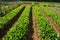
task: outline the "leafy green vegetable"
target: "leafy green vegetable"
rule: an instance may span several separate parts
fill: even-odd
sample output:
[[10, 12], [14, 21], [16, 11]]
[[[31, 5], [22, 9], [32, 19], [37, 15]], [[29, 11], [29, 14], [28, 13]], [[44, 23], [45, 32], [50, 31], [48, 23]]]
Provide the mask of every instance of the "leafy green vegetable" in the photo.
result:
[[15, 16], [23, 7], [24, 6], [19, 6], [19, 7], [13, 10], [9, 13], [3, 17], [0, 18], [0, 29], [3, 28], [4, 23], [5, 24]]
[[42, 14], [37, 6], [33, 6], [34, 11], [35, 15], [35, 16], [39, 30], [41, 34], [42, 40], [58, 40], [57, 33], [56, 32], [48, 21], [43, 14]]
[[19, 18], [18, 20], [7, 33], [7, 35], [2, 39], [5, 40], [24, 40], [25, 35], [28, 30], [29, 18], [30, 6], [27, 6], [20, 17]]
[[60, 15], [59, 15], [52, 11], [44, 7], [42, 7], [47, 14], [59, 25], [60, 27]]

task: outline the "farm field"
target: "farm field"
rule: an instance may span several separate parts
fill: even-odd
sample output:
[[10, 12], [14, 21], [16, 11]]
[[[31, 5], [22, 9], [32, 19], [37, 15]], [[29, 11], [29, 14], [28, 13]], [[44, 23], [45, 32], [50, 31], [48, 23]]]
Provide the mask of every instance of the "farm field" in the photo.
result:
[[0, 40], [60, 40], [60, 3], [52, 2], [20, 2], [22, 3], [18, 2], [5, 2], [1, 3], [0, 1], [1, 6], [0, 4]]

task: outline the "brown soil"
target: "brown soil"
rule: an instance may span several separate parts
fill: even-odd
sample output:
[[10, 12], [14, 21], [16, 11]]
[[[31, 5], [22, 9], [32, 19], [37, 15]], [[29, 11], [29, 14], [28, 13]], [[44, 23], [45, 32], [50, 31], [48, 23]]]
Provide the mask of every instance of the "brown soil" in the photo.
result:
[[52, 11], [60, 15], [60, 11], [53, 7], [45, 7]]
[[23, 4], [23, 6], [31, 6], [31, 4]]
[[53, 27], [58, 34], [58, 38], [60, 35], [60, 29], [58, 25], [53, 21], [55, 20], [52, 20], [52, 18], [48, 16], [46, 12], [40, 7], [39, 8], [42, 14], [43, 13], [46, 17], [47, 19]]
[[34, 12], [32, 8], [32, 15], [33, 27], [34, 31], [33, 36], [32, 36], [34, 40], [41, 40], [39, 29], [38, 29], [36, 21], [34, 16]]
[[0, 29], [0, 40], [2, 40], [2, 38], [7, 34], [7, 30], [8, 32], [9, 30], [12, 26], [18, 19], [22, 13], [25, 8], [25, 6], [20, 10], [22, 11], [17, 12], [19, 13], [12, 18], [14, 19], [12, 19], [5, 24], [4, 23], [4, 28], [2, 29]]

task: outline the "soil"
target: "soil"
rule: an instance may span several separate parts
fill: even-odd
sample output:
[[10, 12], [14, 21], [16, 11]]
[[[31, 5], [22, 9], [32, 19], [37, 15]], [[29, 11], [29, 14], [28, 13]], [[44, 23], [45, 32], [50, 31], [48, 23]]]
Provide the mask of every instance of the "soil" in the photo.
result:
[[23, 6], [31, 6], [31, 4], [23, 4]]
[[41, 38], [39, 30], [37, 26], [36, 19], [35, 21], [34, 12], [32, 8], [32, 15], [33, 27], [34, 31], [33, 36], [32, 36], [34, 40], [41, 40]]
[[25, 6], [20, 10], [22, 11], [17, 12], [19, 13], [12, 18], [14, 19], [12, 19], [5, 24], [4, 23], [4, 28], [2, 29], [0, 29], [0, 40], [2, 40], [2, 39], [7, 33], [12, 26], [18, 19], [22, 13], [25, 8]]
[[55, 21], [54, 23], [54, 20], [49, 16], [47, 14], [40, 6], [39, 8], [41, 12], [41, 13], [45, 15], [47, 19], [53, 27], [56, 32], [57, 32], [59, 38], [60, 34], [60, 26], [59, 28], [58, 23], [57, 25]]

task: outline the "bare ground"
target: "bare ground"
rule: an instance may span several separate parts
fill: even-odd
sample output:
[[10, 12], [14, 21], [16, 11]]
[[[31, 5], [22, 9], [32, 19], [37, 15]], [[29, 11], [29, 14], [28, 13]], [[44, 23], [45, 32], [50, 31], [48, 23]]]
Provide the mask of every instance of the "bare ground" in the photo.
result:
[[23, 6], [31, 6], [31, 4], [23, 4]]
[[32, 8], [32, 16], [33, 26], [34, 32], [32, 36], [34, 40], [41, 40], [41, 38], [39, 30], [37, 26], [37, 25], [34, 15], [34, 10]]
[[56, 32], [57, 32], [59, 38], [60, 34], [60, 26], [59, 28], [58, 23], [57, 25], [55, 21], [54, 23], [54, 20], [49, 16], [47, 14], [39, 5], [39, 8], [41, 12], [41, 13], [45, 15], [47, 19], [53, 27]]

